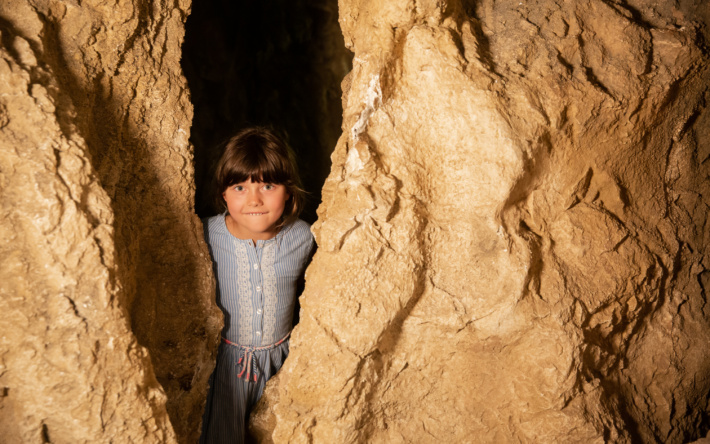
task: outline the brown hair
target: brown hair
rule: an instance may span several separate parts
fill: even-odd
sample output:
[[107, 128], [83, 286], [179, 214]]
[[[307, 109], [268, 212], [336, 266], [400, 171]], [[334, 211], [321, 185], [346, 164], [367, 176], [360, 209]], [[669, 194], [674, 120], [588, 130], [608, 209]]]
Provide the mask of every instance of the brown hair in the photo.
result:
[[227, 141], [224, 151], [217, 165], [215, 179], [220, 208], [224, 211], [226, 206], [221, 194], [231, 186], [249, 180], [256, 182], [272, 183], [285, 186], [290, 196], [287, 202], [281, 220], [276, 226], [280, 228], [297, 219], [302, 209], [305, 193], [301, 186], [294, 154], [286, 142], [269, 129], [261, 127], [254, 127], [241, 130]]

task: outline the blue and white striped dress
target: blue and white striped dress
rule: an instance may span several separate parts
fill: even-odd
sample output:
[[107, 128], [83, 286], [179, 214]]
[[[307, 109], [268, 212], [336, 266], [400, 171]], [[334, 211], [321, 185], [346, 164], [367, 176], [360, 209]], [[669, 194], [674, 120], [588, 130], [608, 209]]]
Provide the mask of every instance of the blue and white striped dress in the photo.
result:
[[200, 443], [244, 443], [246, 420], [251, 410], [261, 396], [266, 382], [282, 365], [289, 352], [288, 339], [271, 349], [253, 351], [253, 360], [248, 360], [243, 349], [228, 343], [257, 348], [275, 344], [288, 335], [292, 326], [298, 279], [302, 277], [314, 243], [308, 224], [300, 219], [286, 226], [272, 239], [254, 242], [236, 238], [227, 230], [224, 213], [204, 220], [205, 236], [210, 252], [218, 285], [216, 299], [225, 316], [225, 325], [221, 336], [229, 342], [222, 341], [219, 348], [215, 370], [210, 379], [210, 388], [205, 409]]

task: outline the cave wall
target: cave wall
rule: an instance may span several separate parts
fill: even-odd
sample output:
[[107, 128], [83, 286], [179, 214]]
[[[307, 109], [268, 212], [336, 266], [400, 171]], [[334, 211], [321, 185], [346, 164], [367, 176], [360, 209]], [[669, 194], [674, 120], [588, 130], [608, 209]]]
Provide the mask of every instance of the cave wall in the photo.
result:
[[189, 12], [189, 2], [159, 3], [136, 0], [102, 1], [4, 0], [0, 5], [0, 200], [3, 216], [0, 220], [0, 332], [0, 430], [3, 442], [195, 442], [209, 375], [213, 365], [222, 317], [213, 301], [213, 280], [199, 221], [193, 213], [194, 188], [192, 154], [189, 138], [192, 108], [179, 64], [185, 20]]
[[[346, 45], [355, 53], [352, 72], [343, 83], [343, 133], [336, 148], [315, 227], [319, 249], [308, 272], [301, 316], [285, 367], [271, 383], [252, 425], [263, 441], [370, 442], [482, 441], [687, 442], [707, 433], [710, 362], [708, 223], [710, 115], [708, 111], [708, 6], [700, 1], [464, 1], [344, 0], [338, 6]], [[191, 106], [178, 61], [189, 2], [11, 0], [0, 3], [0, 293], [0, 431], [5, 442], [194, 442], [221, 319], [212, 301], [213, 281], [192, 202], [194, 190], [190, 134]]]
[[688, 442], [708, 433], [710, 381], [710, 309], [706, 303], [710, 276], [708, 207], [710, 203], [709, 12], [706, 1], [472, 1], [340, 0], [340, 22], [347, 46], [354, 52], [353, 70], [343, 82], [344, 122], [314, 229], [319, 248], [307, 273], [300, 322], [292, 335], [291, 353], [281, 372], [269, 384], [250, 426], [263, 442]]

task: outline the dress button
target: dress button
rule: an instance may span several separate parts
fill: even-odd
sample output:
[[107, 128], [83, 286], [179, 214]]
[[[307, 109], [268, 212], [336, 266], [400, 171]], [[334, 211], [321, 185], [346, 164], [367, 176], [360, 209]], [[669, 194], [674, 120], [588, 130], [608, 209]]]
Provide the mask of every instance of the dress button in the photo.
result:
[[259, 286], [257, 286], [256, 289], [257, 292], [261, 291], [261, 287]]
[[262, 314], [262, 310], [260, 309], [258, 309], [257, 312], [257, 314]]
[[258, 264], [254, 264], [254, 269], [258, 269], [259, 267], [259, 265]]
[[262, 334], [260, 333], [262, 332], [258, 331], [255, 333], [260, 336]]

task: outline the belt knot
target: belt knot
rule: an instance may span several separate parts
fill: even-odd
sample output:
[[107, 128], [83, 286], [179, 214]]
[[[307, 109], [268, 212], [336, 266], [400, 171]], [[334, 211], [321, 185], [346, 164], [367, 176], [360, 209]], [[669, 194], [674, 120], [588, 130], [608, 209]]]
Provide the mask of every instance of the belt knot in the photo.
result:
[[264, 346], [247, 346], [238, 344], [230, 341], [223, 337], [222, 338], [223, 342], [231, 346], [238, 348], [240, 354], [237, 365], [242, 364], [242, 371], [237, 376], [237, 377], [251, 382], [253, 376], [253, 382], [257, 382], [258, 376], [258, 369], [254, 356], [254, 352], [268, 350], [272, 349], [280, 345], [288, 339], [290, 335], [290, 331], [280, 340], [272, 344]]

